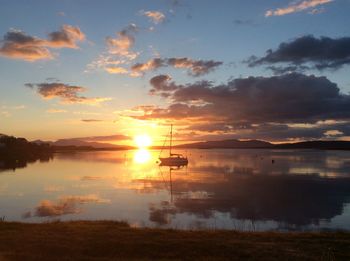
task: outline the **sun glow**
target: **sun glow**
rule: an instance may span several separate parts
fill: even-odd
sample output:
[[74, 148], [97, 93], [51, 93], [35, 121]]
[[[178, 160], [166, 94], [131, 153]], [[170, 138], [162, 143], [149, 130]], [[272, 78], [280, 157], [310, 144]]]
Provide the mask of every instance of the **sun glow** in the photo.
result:
[[139, 135], [135, 136], [134, 141], [137, 146], [141, 149], [141, 148], [145, 148], [149, 147], [152, 143], [152, 140], [150, 136], [146, 134], [141, 134], [143, 135]]
[[134, 154], [134, 162], [139, 164], [143, 164], [148, 162], [151, 158], [151, 156], [150, 152], [146, 149], [141, 149], [137, 150]]

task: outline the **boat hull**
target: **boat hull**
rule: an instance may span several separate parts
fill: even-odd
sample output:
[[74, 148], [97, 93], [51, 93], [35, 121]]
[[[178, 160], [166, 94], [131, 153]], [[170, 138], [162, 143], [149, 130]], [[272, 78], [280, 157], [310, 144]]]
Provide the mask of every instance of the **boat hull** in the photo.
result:
[[162, 166], [180, 166], [187, 165], [188, 163], [188, 159], [186, 158], [179, 158], [169, 157], [167, 158], [159, 158], [161, 167]]

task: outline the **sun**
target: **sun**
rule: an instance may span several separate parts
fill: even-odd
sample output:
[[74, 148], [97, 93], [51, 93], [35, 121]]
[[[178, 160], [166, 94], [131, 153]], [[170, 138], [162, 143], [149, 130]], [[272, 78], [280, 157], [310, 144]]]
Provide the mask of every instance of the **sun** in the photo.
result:
[[152, 140], [150, 136], [146, 134], [143, 134], [135, 136], [134, 141], [139, 148], [144, 148], [148, 147], [152, 144]]

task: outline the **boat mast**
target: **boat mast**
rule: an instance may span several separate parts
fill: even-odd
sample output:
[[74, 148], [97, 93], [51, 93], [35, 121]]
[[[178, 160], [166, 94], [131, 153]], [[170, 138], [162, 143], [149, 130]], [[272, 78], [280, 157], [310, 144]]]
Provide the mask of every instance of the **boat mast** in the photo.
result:
[[171, 157], [172, 154], [172, 150], [171, 152], [172, 146], [172, 129], [173, 125], [171, 123], [170, 137], [170, 146], [169, 151]]

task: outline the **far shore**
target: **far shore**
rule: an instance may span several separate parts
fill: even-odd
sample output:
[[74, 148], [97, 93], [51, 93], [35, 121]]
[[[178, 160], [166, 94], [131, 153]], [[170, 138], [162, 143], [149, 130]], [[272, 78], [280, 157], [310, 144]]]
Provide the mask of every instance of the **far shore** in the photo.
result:
[[167, 229], [133, 228], [124, 222], [102, 221], [86, 221], [54, 222], [34, 224], [0, 221], [0, 260], [243, 260], [350, 260], [350, 232], [290, 232], [286, 233], [274, 232], [244, 232], [217, 230], [184, 231]]

